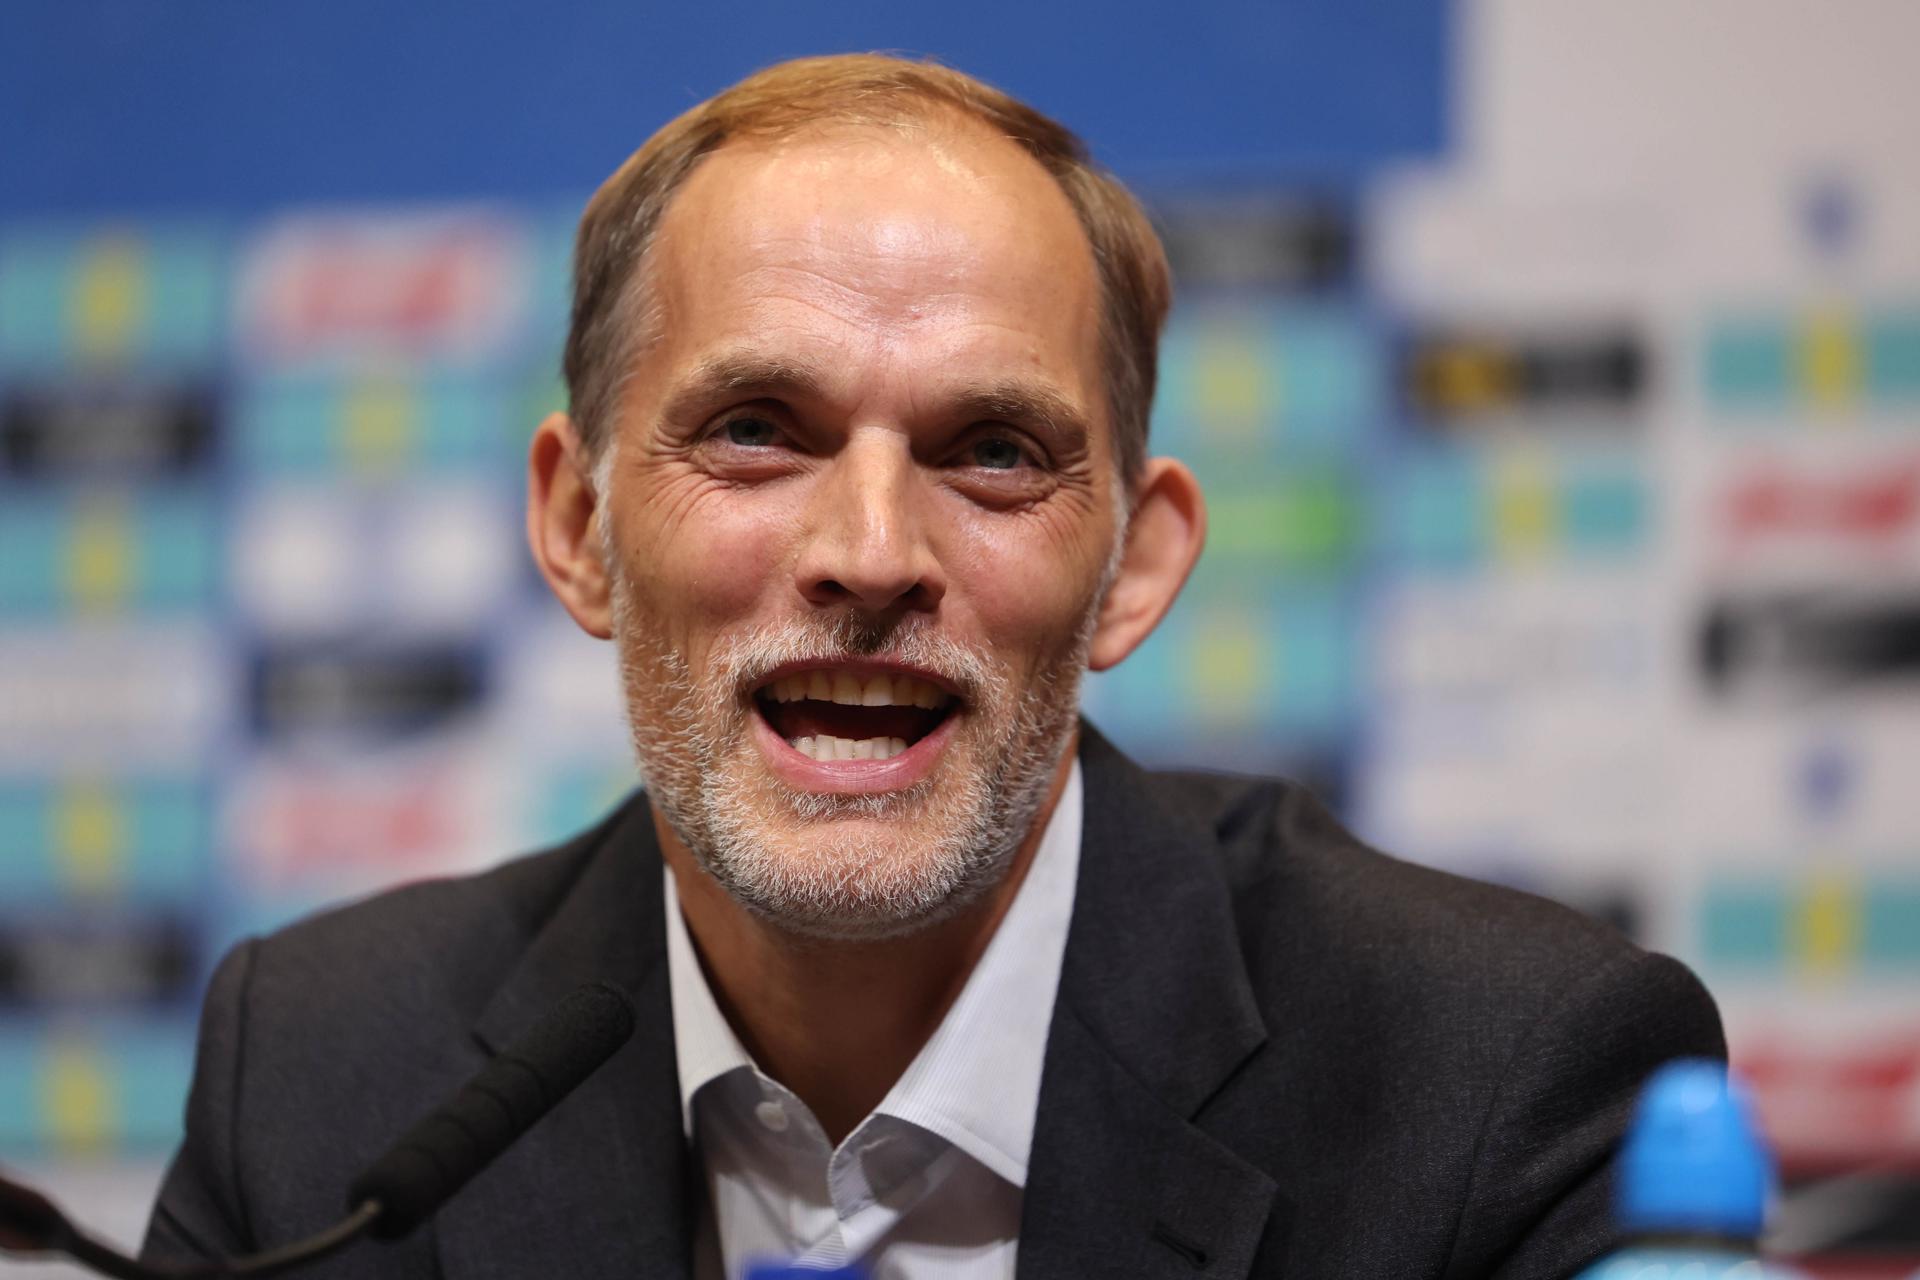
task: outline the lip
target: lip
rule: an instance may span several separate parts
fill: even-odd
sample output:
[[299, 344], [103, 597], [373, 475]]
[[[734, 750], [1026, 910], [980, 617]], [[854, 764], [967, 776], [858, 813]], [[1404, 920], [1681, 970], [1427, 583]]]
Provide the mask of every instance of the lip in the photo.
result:
[[[789, 786], [806, 792], [828, 794], [869, 794], [905, 789], [932, 773], [953, 738], [964, 709], [956, 708], [932, 731], [899, 754], [885, 760], [818, 761], [803, 754], [777, 734], [756, 705], [751, 716], [754, 739], [773, 773]], [[926, 678], [910, 668], [873, 665], [870, 669], [847, 663], [837, 669], [877, 674], [889, 671]], [[799, 664], [770, 678], [800, 670], [816, 669], [820, 664]]]

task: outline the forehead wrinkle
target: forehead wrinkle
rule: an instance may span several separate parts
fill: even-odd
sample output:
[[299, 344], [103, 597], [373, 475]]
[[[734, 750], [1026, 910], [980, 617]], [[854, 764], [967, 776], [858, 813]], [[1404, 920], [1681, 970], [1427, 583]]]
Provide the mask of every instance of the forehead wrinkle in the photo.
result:
[[760, 293], [756, 306], [775, 312], [796, 308], [835, 323], [877, 331], [882, 336], [919, 323], [966, 315], [979, 305], [980, 282], [985, 256], [977, 251], [928, 255], [876, 253], [872, 245], [828, 245], [798, 241], [762, 242], [757, 246], [762, 252], [778, 247], [781, 251], [744, 269], [731, 281], [735, 287]]
[[[948, 184], [962, 191], [935, 191], [939, 184], [922, 170], [886, 163], [885, 182], [918, 193], [905, 209], [835, 203], [831, 188], [864, 181], [863, 164], [887, 159], [825, 155], [794, 162], [813, 185], [828, 187], [828, 205], [796, 217], [775, 192], [760, 189], [783, 175], [737, 167], [754, 153], [729, 148], [716, 156], [732, 184], [741, 188], [722, 209], [693, 217], [688, 207], [710, 203], [715, 171], [696, 173], [663, 222], [661, 241], [681, 241], [687, 267], [699, 276], [742, 267], [738, 279], [760, 278], [824, 290], [857, 311], [901, 308], [907, 300], [935, 293], [961, 295], [972, 292], [981, 273], [1029, 272], [1048, 279], [1061, 274], [1057, 253], [1033, 239], [1032, 191], [992, 190], [1005, 184], [963, 165], [956, 174], [938, 162]], [[1036, 176], [1051, 188], [1052, 179], [1036, 167]], [[861, 276], [863, 284], [849, 288], [849, 276]], [[1073, 223], [1075, 241], [1085, 240]]]

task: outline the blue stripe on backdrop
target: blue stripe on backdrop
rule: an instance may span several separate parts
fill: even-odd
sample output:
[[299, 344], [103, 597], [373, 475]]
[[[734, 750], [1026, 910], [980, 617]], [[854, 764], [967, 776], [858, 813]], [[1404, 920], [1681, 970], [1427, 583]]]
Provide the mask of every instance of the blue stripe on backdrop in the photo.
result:
[[284, 203], [543, 195], [588, 189], [664, 119], [759, 65], [797, 54], [880, 47], [930, 53], [1006, 87], [1077, 127], [1122, 176], [1145, 183], [1350, 178], [1388, 158], [1438, 153], [1446, 142], [1445, 97], [1451, 5], [1438, 0], [1298, 0], [1252, 4], [1163, 5], [1119, 0], [1074, 5], [982, 0], [962, 6], [877, 0], [687, 3], [392, 3], [388, 0], [203, 0], [187, 5], [138, 0], [9, 0], [0, 26], [0, 216], [176, 209], [254, 210]]

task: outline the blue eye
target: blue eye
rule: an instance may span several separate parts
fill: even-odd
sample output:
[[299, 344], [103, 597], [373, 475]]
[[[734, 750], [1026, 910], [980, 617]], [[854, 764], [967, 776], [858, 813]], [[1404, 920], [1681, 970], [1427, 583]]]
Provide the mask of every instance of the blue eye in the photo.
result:
[[1004, 438], [988, 437], [975, 442], [971, 447], [971, 455], [975, 465], [989, 469], [1013, 469], [1019, 467], [1024, 460], [1024, 453], [1018, 445]]
[[765, 447], [776, 443], [779, 435], [778, 428], [764, 418], [742, 417], [731, 420], [725, 425], [724, 430], [730, 443], [745, 447]]

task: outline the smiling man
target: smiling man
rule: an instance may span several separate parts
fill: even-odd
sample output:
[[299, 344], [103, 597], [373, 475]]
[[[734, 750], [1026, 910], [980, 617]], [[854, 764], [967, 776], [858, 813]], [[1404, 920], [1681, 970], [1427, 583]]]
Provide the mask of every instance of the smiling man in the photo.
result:
[[736, 1276], [761, 1257], [864, 1265], [873, 1276], [1565, 1276], [1606, 1247], [1609, 1165], [1635, 1088], [1663, 1058], [1724, 1051], [1711, 1001], [1683, 968], [1549, 903], [1408, 866], [1364, 848], [1288, 784], [1142, 773], [1077, 718], [1081, 675], [1123, 661], [1171, 607], [1201, 548], [1205, 508], [1190, 472], [1144, 448], [1168, 271], [1140, 208], [1058, 124], [974, 80], [936, 66], [865, 56], [788, 62], [742, 82], [656, 133], [597, 193], [581, 225], [567, 366], [572, 411], [541, 424], [530, 451], [529, 537], [541, 571], [577, 623], [615, 645], [644, 793], [575, 842], [470, 880], [415, 886], [243, 945], [222, 965], [209, 995], [186, 1140], [155, 1210], [149, 1257], [192, 1259], [278, 1244], [333, 1221], [350, 1178], [419, 1115], [576, 984], [607, 979], [631, 991], [642, 1029], [632, 1043], [413, 1238], [336, 1260], [354, 1276]]

